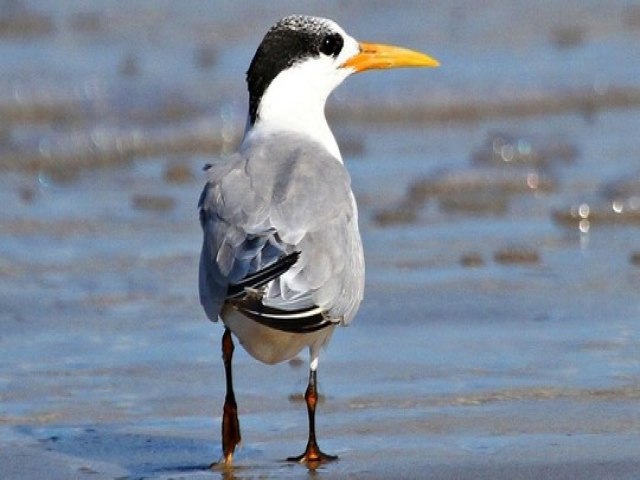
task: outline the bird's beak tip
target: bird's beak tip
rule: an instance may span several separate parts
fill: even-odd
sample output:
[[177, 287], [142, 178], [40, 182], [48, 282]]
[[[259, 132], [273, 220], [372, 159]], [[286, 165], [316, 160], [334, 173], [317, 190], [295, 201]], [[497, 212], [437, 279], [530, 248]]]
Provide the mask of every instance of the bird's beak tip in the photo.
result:
[[353, 69], [356, 73], [368, 70], [377, 69], [387, 69], [407, 67], [429, 67], [434, 68], [440, 65], [439, 61], [421, 52], [395, 46], [372, 43], [360, 42], [360, 52], [347, 60], [341, 67]]

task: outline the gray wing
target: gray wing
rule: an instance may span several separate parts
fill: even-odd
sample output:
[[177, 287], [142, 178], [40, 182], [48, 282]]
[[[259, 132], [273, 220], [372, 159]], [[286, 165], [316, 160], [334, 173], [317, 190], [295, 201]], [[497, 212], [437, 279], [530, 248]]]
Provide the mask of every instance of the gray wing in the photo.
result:
[[[362, 298], [364, 281], [364, 264], [357, 224], [357, 210], [350, 187], [350, 179], [342, 164], [322, 150], [317, 144], [306, 142], [299, 137], [286, 135], [269, 144], [247, 150], [209, 168], [206, 185], [200, 199], [200, 216], [204, 235], [200, 266], [200, 299], [209, 318], [216, 321], [223, 304], [237, 294], [237, 285], [246, 285], [245, 291], [253, 294], [253, 289], [246, 280], [256, 276], [269, 281], [258, 286], [260, 312], [270, 312], [282, 322], [290, 312], [292, 321], [311, 327], [325, 321], [348, 323], [353, 317]], [[255, 312], [256, 295], [246, 299], [252, 305], [246, 310]], [[261, 274], [268, 268], [273, 270], [268, 274]]]

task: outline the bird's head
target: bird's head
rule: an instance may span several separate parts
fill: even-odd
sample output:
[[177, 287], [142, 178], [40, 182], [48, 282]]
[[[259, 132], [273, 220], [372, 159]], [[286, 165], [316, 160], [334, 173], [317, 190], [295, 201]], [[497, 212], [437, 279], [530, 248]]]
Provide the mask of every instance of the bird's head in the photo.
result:
[[312, 125], [316, 119], [324, 120], [324, 107], [329, 94], [345, 79], [351, 74], [373, 69], [386, 69], [404, 67], [434, 67], [439, 65], [436, 60], [422, 53], [398, 47], [380, 44], [358, 42], [330, 19], [300, 15], [290, 15], [277, 22], [267, 33], [258, 48], [247, 72], [247, 80], [250, 97], [248, 128], [252, 126], [259, 120], [277, 124], [284, 129], [297, 130], [299, 125]]

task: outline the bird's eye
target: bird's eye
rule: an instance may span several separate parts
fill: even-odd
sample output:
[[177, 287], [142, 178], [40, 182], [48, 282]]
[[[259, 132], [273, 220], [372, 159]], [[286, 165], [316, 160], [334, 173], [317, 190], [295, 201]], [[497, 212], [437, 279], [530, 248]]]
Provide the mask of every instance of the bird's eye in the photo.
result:
[[331, 34], [324, 37], [321, 44], [320, 48], [320, 52], [326, 55], [330, 55], [336, 57], [338, 56], [343, 46], [343, 41], [342, 37], [338, 34]]

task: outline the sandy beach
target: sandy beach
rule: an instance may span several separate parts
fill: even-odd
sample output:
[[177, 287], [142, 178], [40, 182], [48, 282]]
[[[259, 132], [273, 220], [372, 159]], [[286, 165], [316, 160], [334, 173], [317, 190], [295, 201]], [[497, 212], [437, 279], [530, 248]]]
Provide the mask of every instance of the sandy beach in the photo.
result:
[[[533, 13], [529, 2], [453, 2], [410, 3], [400, 9], [395, 2], [355, 3], [244, 2], [103, 2], [14, 0], [0, 10], [0, 270], [0, 479], [335, 479], [634, 479], [640, 476], [640, 142], [640, 42], [640, 7], [621, 1], [539, 2]], [[197, 300], [197, 269], [201, 238], [196, 205], [203, 184], [202, 165], [233, 150], [242, 134], [246, 111], [244, 72], [265, 29], [286, 13], [302, 11], [332, 17], [359, 38], [420, 48], [439, 58], [443, 67], [429, 72], [403, 71], [352, 78], [329, 101], [328, 112], [358, 199], [367, 268], [366, 300], [352, 326], [338, 330], [319, 364], [318, 437], [323, 449], [341, 458], [314, 471], [283, 460], [302, 451], [306, 438], [307, 356], [276, 366], [260, 365], [238, 347], [234, 373], [243, 439], [233, 470], [207, 469], [220, 458], [220, 417], [225, 392], [220, 346], [222, 327], [207, 321]]]

